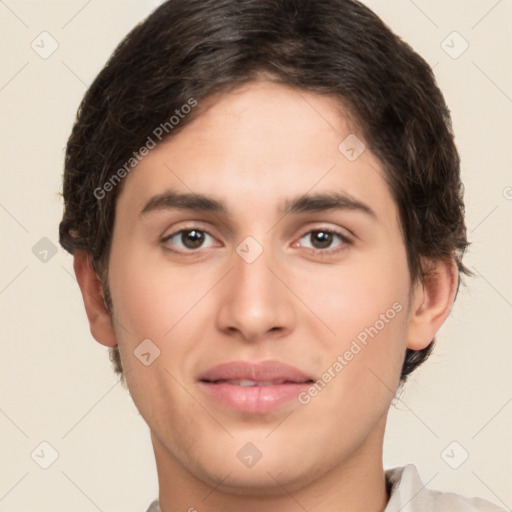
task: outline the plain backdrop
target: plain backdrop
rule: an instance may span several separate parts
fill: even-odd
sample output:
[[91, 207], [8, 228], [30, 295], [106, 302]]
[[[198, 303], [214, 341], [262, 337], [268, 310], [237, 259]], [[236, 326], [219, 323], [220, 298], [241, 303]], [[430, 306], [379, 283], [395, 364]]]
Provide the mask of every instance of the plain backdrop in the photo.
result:
[[[64, 149], [81, 97], [121, 38], [160, 2], [145, 0], [72, 0], [52, 1], [0, 0], [2, 58], [0, 74], [1, 163], [0, 214], [2, 237], [0, 292], [1, 335], [0, 456], [0, 511], [142, 512], [157, 495], [158, 485], [148, 429], [110, 368], [106, 348], [92, 339], [70, 257], [58, 244], [58, 226], [62, 213], [61, 189]], [[412, 378], [391, 411], [385, 441], [385, 467], [414, 463], [428, 487], [484, 497], [509, 509], [512, 505], [512, 388], [510, 367], [512, 360], [512, 246], [511, 242], [512, 186], [512, 66], [512, 3], [508, 0], [366, 0], [366, 4], [430, 63], [451, 110], [462, 162], [469, 236], [472, 244], [465, 262], [476, 274], [461, 290], [451, 317], [441, 331], [434, 355]]]

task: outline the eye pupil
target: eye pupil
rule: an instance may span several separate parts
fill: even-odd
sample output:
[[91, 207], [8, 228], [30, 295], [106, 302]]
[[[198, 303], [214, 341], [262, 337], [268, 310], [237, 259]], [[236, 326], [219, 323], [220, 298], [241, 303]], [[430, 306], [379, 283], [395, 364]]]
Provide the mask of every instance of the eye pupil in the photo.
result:
[[188, 248], [192, 249], [197, 248], [201, 246], [204, 240], [204, 233], [200, 231], [196, 230], [184, 230], [181, 236], [183, 244]]
[[[332, 242], [332, 240], [333, 234], [329, 232], [325, 231], [313, 231], [311, 235], [312, 236], [313, 244], [314, 245], [318, 248], [324, 248], [329, 247]], [[315, 243], [315, 238], [321, 242], [318, 244]]]

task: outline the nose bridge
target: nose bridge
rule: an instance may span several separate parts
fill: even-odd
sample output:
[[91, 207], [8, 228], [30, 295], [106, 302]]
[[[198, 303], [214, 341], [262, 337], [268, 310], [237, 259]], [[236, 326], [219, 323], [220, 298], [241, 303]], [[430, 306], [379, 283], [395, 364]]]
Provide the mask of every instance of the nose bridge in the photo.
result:
[[270, 305], [272, 298], [279, 294], [281, 290], [276, 290], [278, 284], [275, 275], [268, 269], [276, 267], [276, 258], [271, 246], [269, 237], [264, 240], [258, 241], [255, 237], [249, 236], [244, 239], [236, 248], [233, 258], [233, 286], [232, 291], [240, 299], [246, 300], [253, 303], [251, 308], [261, 308], [265, 305]]
[[233, 258], [234, 270], [234, 277], [239, 285], [239, 290], [257, 293], [266, 293], [275, 285], [274, 281], [275, 277], [269, 269], [275, 267], [275, 256], [267, 238], [265, 246], [263, 248], [263, 242], [259, 242], [253, 237], [246, 237], [237, 247]]

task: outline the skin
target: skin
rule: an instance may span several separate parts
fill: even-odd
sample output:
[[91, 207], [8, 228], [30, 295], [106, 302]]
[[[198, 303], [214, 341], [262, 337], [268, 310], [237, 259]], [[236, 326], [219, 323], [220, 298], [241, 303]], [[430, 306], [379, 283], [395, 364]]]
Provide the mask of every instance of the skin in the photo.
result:
[[[332, 511], [383, 511], [388, 499], [382, 461], [382, 444], [388, 409], [398, 382], [406, 347], [418, 350], [428, 345], [450, 312], [457, 278], [454, 262], [432, 262], [433, 272], [421, 283], [411, 283], [396, 205], [385, 181], [383, 167], [368, 148], [352, 163], [337, 148], [350, 133], [357, 134], [335, 99], [260, 80], [211, 99], [193, 121], [148, 154], [124, 182], [118, 199], [109, 268], [109, 285], [114, 307], [114, 321], [106, 309], [99, 283], [86, 252], [76, 253], [74, 265], [94, 339], [107, 346], [119, 345], [128, 388], [141, 415], [150, 427], [160, 484], [160, 505], [163, 512], [194, 509], [201, 511], [294, 511], [298, 509]], [[197, 375], [219, 363], [236, 360], [257, 361], [276, 358], [320, 379], [365, 327], [371, 326], [396, 302], [403, 308], [306, 406], [294, 400], [272, 413], [258, 415], [236, 412], [219, 404], [200, 389]], [[340, 191], [369, 206], [376, 216], [349, 209], [283, 214], [277, 211], [285, 200], [303, 194]], [[226, 203], [229, 214], [162, 208], [140, 215], [148, 199], [169, 189], [206, 194]], [[164, 238], [190, 226], [207, 233], [202, 246], [188, 249], [179, 235], [164, 242]], [[147, 337], [159, 348], [160, 356], [147, 367], [132, 352]], [[264, 252], [249, 264], [235, 250], [248, 235], [257, 240]], [[235, 455], [248, 441], [257, 446], [263, 457], [251, 468], [245, 467]], [[313, 230], [336, 229], [351, 241], [333, 237], [330, 246], [322, 246]], [[339, 250], [323, 256], [320, 251]]]

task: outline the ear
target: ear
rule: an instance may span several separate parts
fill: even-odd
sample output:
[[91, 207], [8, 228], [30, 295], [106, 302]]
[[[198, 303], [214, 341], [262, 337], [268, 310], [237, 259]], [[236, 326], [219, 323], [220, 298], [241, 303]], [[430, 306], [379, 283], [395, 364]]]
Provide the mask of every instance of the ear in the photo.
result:
[[422, 350], [430, 344], [450, 313], [457, 290], [458, 282], [458, 271], [456, 262], [452, 259], [429, 261], [428, 272], [417, 285], [412, 295], [407, 342], [407, 348], [414, 350]]
[[111, 347], [118, 345], [113, 327], [111, 316], [104, 299], [101, 283], [93, 268], [90, 260], [91, 254], [85, 251], [76, 251], [74, 255], [74, 270], [82, 295], [89, 323], [92, 336], [101, 344]]

